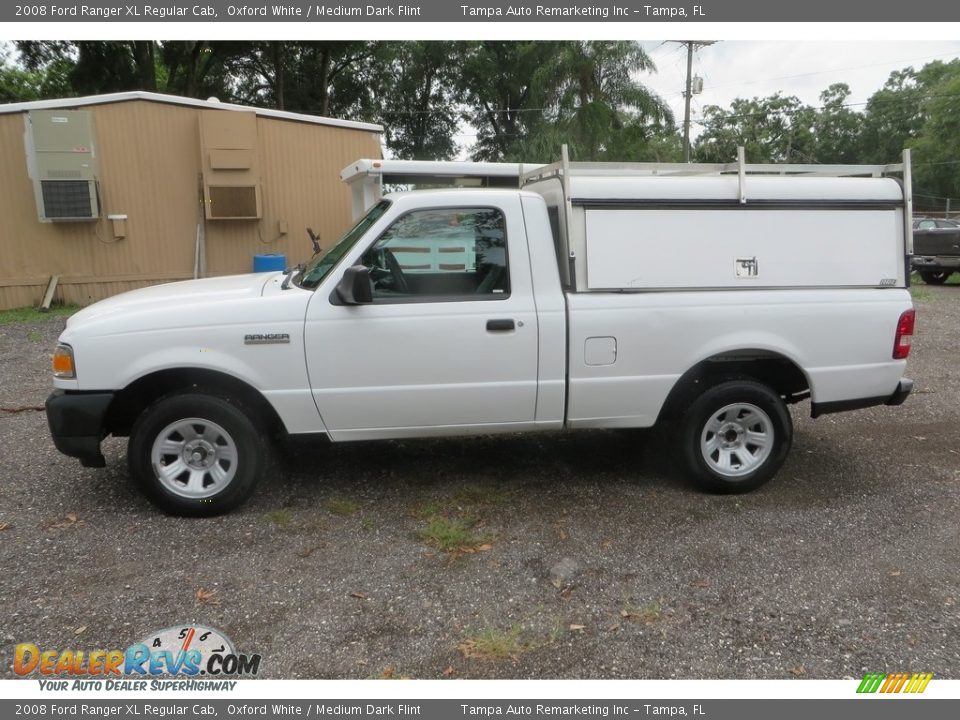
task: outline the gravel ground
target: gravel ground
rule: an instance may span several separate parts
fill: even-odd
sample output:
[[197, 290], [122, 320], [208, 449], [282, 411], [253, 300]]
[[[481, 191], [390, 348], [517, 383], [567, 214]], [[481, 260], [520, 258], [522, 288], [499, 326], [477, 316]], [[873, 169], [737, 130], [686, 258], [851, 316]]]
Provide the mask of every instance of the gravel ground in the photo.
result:
[[[219, 627], [246, 653], [262, 653], [261, 676], [280, 678], [456, 677], [471, 678], [859, 678], [865, 672], [928, 671], [939, 677], [960, 677], [960, 543], [957, 521], [960, 493], [960, 286], [917, 287], [918, 331], [908, 373], [916, 382], [915, 394], [900, 408], [879, 408], [809, 420], [809, 405], [794, 406], [795, 448], [777, 479], [751, 496], [717, 497], [695, 493], [664, 470], [657, 433], [611, 432], [343, 445], [287, 444], [285, 463], [247, 505], [227, 517], [195, 521], [162, 516], [132, 489], [125, 476], [125, 442], [106, 441], [107, 469], [87, 469], [54, 451], [42, 411], [0, 412], [0, 659], [1, 677], [12, 677], [13, 645], [31, 640], [46, 648], [124, 648], [158, 629], [191, 621]], [[40, 406], [49, 392], [48, 357], [63, 320], [0, 326], [0, 407]], [[472, 552], [446, 553], [419, 536], [437, 517], [466, 523], [474, 534]]]

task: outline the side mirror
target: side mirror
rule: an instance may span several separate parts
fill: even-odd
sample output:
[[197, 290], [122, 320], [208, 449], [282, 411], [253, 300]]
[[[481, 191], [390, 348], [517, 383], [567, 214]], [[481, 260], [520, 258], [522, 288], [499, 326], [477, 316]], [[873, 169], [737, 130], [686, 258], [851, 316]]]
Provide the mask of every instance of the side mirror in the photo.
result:
[[336, 293], [339, 299], [346, 305], [355, 305], [372, 303], [372, 293], [369, 269], [361, 264], [347, 268], [341, 280], [336, 287]]

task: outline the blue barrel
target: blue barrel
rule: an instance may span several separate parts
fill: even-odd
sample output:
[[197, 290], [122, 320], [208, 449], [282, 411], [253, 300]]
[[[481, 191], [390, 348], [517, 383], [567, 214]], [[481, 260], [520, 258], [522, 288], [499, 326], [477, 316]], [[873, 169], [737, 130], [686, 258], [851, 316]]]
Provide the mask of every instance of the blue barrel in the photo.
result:
[[286, 269], [287, 265], [287, 260], [285, 255], [279, 254], [255, 254], [253, 260], [253, 272], [257, 273], [261, 272], [282, 271]]

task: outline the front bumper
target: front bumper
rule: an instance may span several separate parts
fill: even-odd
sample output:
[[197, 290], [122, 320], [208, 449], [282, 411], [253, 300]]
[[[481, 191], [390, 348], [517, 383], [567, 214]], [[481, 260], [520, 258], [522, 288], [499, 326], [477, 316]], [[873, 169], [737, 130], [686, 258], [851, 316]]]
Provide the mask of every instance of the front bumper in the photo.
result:
[[902, 405], [913, 389], [913, 380], [908, 378], [901, 378], [896, 389], [891, 395], [869, 398], [859, 398], [848, 400], [820, 403], [812, 402], [811, 411], [811, 417], [815, 418], [825, 414], [847, 411], [882, 405], [893, 406]]
[[104, 424], [106, 413], [114, 397], [110, 392], [83, 393], [55, 390], [46, 401], [46, 413], [52, 437], [56, 448], [65, 455], [78, 458], [84, 467], [104, 467], [106, 463], [100, 449], [100, 443], [105, 435]]

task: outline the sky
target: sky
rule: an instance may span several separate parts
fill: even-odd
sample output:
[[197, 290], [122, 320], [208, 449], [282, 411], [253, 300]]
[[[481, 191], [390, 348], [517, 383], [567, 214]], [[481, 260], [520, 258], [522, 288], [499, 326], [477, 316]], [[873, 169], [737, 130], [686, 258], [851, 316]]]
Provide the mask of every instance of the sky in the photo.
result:
[[[737, 97], [766, 97], [777, 92], [796, 96], [805, 103], [818, 108], [820, 92], [833, 83], [846, 82], [853, 92], [848, 101], [853, 109], [860, 109], [872, 94], [883, 86], [891, 71], [911, 66], [918, 68], [934, 60], [948, 61], [960, 57], [960, 41], [879, 41], [857, 42], [815, 41], [783, 41], [770, 42], [729, 40], [698, 49], [693, 59], [693, 74], [704, 78], [703, 94], [693, 96], [691, 107], [691, 136], [697, 137], [703, 107], [710, 105], [726, 107]], [[683, 119], [684, 105], [683, 93], [686, 71], [686, 48], [674, 41], [641, 42], [657, 66], [657, 73], [640, 77], [643, 83], [655, 91], [671, 105], [679, 126]]]

